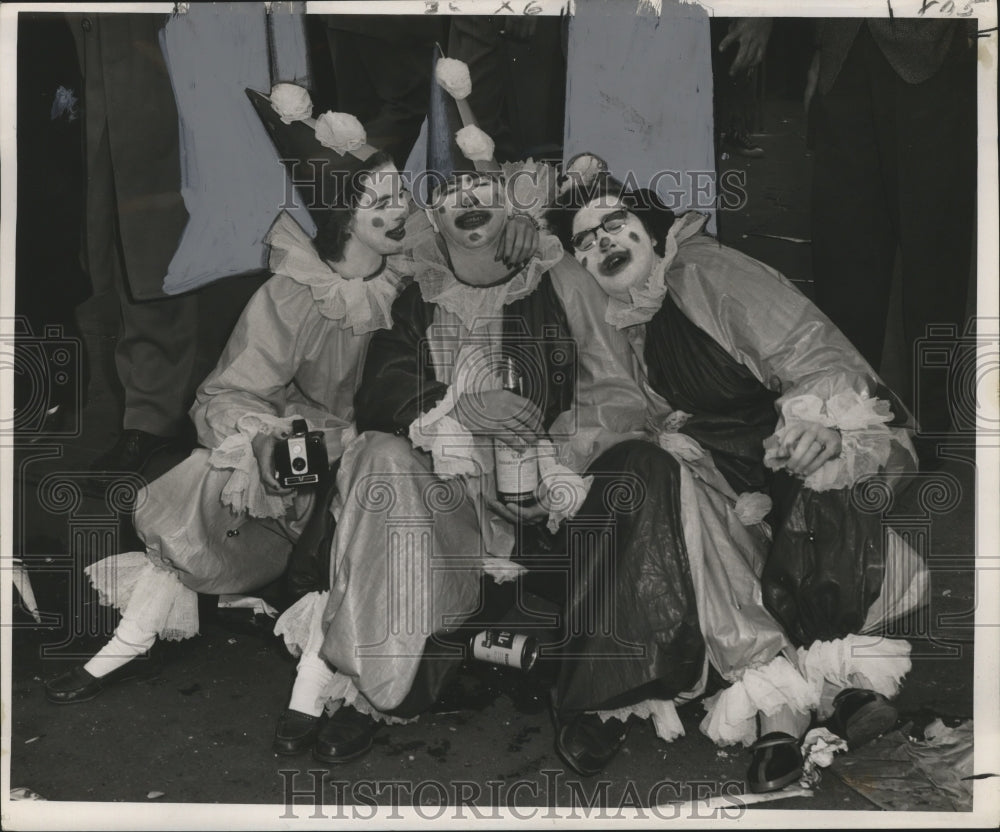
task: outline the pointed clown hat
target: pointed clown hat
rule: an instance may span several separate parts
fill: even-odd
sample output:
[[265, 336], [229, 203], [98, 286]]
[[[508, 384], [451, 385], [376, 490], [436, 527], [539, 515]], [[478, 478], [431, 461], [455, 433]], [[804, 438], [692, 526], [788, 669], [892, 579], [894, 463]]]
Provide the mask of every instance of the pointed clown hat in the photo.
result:
[[351, 177], [370, 167], [370, 161], [379, 151], [368, 143], [364, 128], [354, 115], [328, 111], [315, 120], [311, 118], [312, 104], [308, 91], [294, 84], [280, 83], [272, 87], [270, 96], [246, 88], [246, 93], [286, 167], [304, 205], [314, 217], [318, 218], [331, 209], [342, 206], [344, 195], [352, 192], [348, 183]]
[[480, 127], [467, 99], [473, 88], [468, 66], [462, 61], [445, 57], [438, 45], [436, 55], [431, 107], [431, 154], [435, 157], [430, 166], [446, 175], [470, 170], [468, 161], [477, 173], [499, 173], [502, 167], [494, 158], [494, 142]]

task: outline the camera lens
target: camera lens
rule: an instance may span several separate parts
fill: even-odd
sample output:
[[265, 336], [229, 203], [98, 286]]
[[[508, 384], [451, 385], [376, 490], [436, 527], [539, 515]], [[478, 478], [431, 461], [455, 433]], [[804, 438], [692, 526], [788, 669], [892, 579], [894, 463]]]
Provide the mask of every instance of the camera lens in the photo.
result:
[[305, 469], [307, 464], [305, 459], [301, 457], [297, 457], [291, 461], [291, 467], [296, 471], [301, 471]]

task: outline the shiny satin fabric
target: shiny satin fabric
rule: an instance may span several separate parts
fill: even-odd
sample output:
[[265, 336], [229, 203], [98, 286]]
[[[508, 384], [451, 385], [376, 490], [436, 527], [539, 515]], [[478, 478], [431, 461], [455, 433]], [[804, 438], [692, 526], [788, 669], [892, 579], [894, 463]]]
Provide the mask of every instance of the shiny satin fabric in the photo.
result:
[[135, 527], [151, 561], [177, 574], [183, 584], [196, 592], [211, 594], [245, 593], [257, 589], [277, 579], [284, 572], [293, 543], [298, 537], [312, 509], [312, 496], [306, 492], [299, 493], [286, 517], [279, 519], [250, 518], [245, 512], [238, 516], [222, 502], [221, 494], [232, 472], [212, 468], [209, 450], [197, 449], [185, 460], [140, 491], [135, 510]]
[[909, 431], [909, 414], [847, 340], [804, 296], [775, 271], [702, 235], [684, 241], [666, 276], [670, 294], [634, 344], [642, 348], [636, 365], [656, 395], [650, 409], [663, 410], [665, 402], [692, 415], [679, 430], [700, 441], [735, 490], [764, 490], [775, 503], [769, 517], [774, 535], [762, 577], [765, 603], [797, 645], [858, 632], [880, 591], [885, 567], [885, 519], [877, 512], [864, 512], [848, 487], [816, 493], [785, 472], [764, 469], [762, 442], [781, 421], [781, 403], [808, 393], [825, 399], [845, 388], [887, 400], [893, 409], [891, 457], [878, 478], [897, 491], [915, 466]]
[[311, 429], [325, 429], [330, 460], [338, 458], [342, 450], [340, 436], [353, 420], [353, 398], [370, 335], [356, 335], [318, 312], [310, 288], [283, 276], [272, 277], [249, 301], [214, 370], [201, 385], [190, 413], [198, 432], [199, 442], [212, 448], [237, 431], [236, 424], [245, 414], [298, 415], [307, 420]]
[[[583, 443], [567, 453], [583, 469], [605, 444], [616, 444], [620, 432], [639, 431], [645, 419], [644, 400], [629, 371], [630, 353], [626, 339], [602, 321], [603, 295], [588, 274], [572, 258], [562, 257], [531, 294], [506, 306], [503, 318], [472, 330], [454, 313], [424, 301], [417, 284], [406, 289], [393, 307], [394, 327], [374, 335], [356, 400], [359, 431], [366, 431], [345, 453], [338, 481], [342, 502], [331, 560], [331, 595], [324, 617], [325, 636], [321, 656], [349, 675], [375, 708], [390, 711], [404, 704], [417, 676], [426, 644], [433, 634], [447, 632], [473, 616], [480, 603], [480, 581], [486, 557], [509, 557], [514, 545], [513, 527], [487, 506], [481, 496], [491, 488], [488, 478], [442, 480], [433, 473], [431, 457], [403, 438], [414, 419], [436, 406], [457, 378], [470, 385], [496, 383], [481, 374], [463, 370], [459, 358], [470, 354], [467, 348], [498, 349], [515, 333], [542, 341], [543, 382], [540, 404], [555, 433], [567, 446], [583, 435]], [[575, 371], [555, 367], [554, 346], [564, 335], [575, 343]], [[420, 526], [413, 530], [394, 526], [395, 517]], [[432, 676], [429, 685], [440, 684], [440, 676]], [[402, 569], [407, 583], [396, 580]]]

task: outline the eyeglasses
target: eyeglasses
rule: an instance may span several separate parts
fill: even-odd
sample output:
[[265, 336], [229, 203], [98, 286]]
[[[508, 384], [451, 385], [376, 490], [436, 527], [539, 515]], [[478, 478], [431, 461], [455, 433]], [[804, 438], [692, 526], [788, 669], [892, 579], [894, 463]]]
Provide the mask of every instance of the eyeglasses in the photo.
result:
[[579, 232], [571, 237], [571, 244], [576, 251], [586, 251], [593, 247], [597, 241], [597, 230], [602, 229], [609, 234], [616, 234], [620, 232], [627, 222], [628, 212], [624, 210], [618, 210], [609, 213], [603, 217], [599, 225]]

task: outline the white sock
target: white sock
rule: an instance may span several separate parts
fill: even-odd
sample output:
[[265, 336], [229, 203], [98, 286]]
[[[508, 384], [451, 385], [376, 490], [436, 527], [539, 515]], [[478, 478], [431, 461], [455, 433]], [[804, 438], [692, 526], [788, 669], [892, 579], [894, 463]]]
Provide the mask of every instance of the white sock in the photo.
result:
[[83, 668], [92, 675], [99, 678], [123, 666], [137, 656], [144, 654], [156, 642], [156, 634], [148, 632], [131, 621], [122, 620], [111, 639]]
[[833, 700], [844, 688], [827, 680], [824, 680], [817, 709], [817, 715], [820, 720], [828, 719], [834, 711]]
[[317, 654], [304, 654], [299, 662], [296, 676], [289, 704], [290, 709], [313, 716], [319, 716], [323, 710], [324, 703], [319, 701], [323, 691], [332, 683], [335, 673]]
[[808, 727], [810, 720], [810, 713], [793, 710], [788, 706], [783, 706], [770, 716], [760, 713], [761, 729], [761, 736], [771, 732], [780, 731], [800, 739]]

